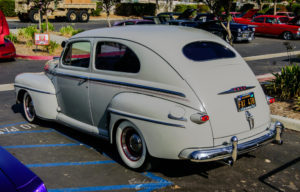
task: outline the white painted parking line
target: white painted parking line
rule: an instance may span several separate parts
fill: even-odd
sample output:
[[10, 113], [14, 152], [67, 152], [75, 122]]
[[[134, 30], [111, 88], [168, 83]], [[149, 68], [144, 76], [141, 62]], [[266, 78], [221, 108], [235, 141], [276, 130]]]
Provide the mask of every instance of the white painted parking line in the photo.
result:
[[9, 91], [14, 90], [14, 84], [12, 83], [10, 84], [1, 84], [0, 87], [0, 92], [3, 91]]
[[[267, 54], [263, 55], [251, 56], [247, 57], [243, 57], [245, 61], [252, 61], [259, 60], [268, 59], [272, 58], [283, 57], [287, 56], [287, 52], [283, 52], [281, 53]], [[291, 55], [295, 55], [300, 54], [300, 51], [294, 51], [289, 53], [291, 53]]]

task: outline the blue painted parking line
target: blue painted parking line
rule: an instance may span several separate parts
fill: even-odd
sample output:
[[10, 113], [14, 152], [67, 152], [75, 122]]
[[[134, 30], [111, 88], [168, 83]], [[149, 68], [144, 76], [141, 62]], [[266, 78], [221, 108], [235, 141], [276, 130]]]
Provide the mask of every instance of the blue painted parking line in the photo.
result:
[[0, 128], [7, 127], [9, 127], [23, 124], [28, 124], [28, 122], [26, 121], [22, 121], [24, 122], [20, 122], [11, 124], [1, 125]]
[[116, 163], [115, 161], [111, 160], [104, 160], [102, 161], [97, 161], [81, 162], [66, 162], [54, 163], [38, 164], [27, 164], [26, 166], [30, 168], [35, 167], [48, 167], [65, 166], [79, 166], [88, 165], [105, 164], [109, 164]]
[[6, 149], [21, 148], [32, 148], [47, 147], [57, 147], [72, 146], [77, 146], [82, 144], [79, 143], [68, 143], [64, 144], [48, 144], [32, 145], [24, 145], [8, 146], [1, 146]]
[[162, 183], [170, 183], [170, 182], [162, 178], [157, 176], [152, 173], [148, 172], [143, 173], [141, 174], [157, 182]]
[[18, 131], [6, 132], [0, 133], [3, 134], [17, 134], [32, 133], [45, 133], [54, 132], [54, 130], [32, 130], [28, 131]]
[[152, 190], [160, 188], [165, 187], [171, 184], [172, 183], [145, 183], [141, 184], [137, 184], [121, 185], [103, 186], [86, 187], [76, 188], [70, 188], [52, 189], [48, 189], [48, 192], [74, 192], [91, 191], [96, 191], [113, 190], [132, 189], [137, 189], [135, 190], [143, 189], [147, 189]]

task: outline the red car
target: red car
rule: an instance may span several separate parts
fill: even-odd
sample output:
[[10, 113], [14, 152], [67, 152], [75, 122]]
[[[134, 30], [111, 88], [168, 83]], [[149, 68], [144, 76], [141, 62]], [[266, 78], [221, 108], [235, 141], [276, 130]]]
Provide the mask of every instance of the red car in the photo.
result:
[[286, 24], [289, 20], [289, 18], [284, 16], [270, 15], [261, 15], [256, 17], [252, 20], [245, 20], [247, 19], [241, 20], [234, 20], [237, 22], [242, 24], [255, 25], [256, 27], [256, 34], [260, 34], [276, 36], [282, 37], [283, 39], [287, 40], [300, 38], [300, 29], [298, 26], [290, 25]]
[[0, 59], [11, 59], [15, 57], [16, 55], [16, 50], [14, 44], [10, 41], [6, 39], [4, 39], [4, 44], [1, 44], [0, 47]]

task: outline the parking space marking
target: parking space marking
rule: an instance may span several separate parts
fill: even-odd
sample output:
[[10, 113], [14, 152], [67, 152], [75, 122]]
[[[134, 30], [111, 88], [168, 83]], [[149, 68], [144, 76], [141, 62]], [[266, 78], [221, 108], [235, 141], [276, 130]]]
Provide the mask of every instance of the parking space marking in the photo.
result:
[[[281, 52], [283, 53], [279, 53], [267, 54], [254, 56], [244, 57], [242, 58], [246, 61], [251, 61], [260, 60], [274, 58], [281, 57], [285, 57], [287, 56], [287, 52]], [[300, 51], [294, 51], [290, 52], [290, 54], [295, 55], [300, 54]]]
[[[0, 129], [0, 134], [17, 134], [32, 133], [45, 133], [54, 132], [54, 130], [39, 130], [23, 131], [7, 131], [7, 129]], [[5, 131], [7, 132], [4, 132]]]
[[81, 162], [66, 162], [54, 163], [38, 164], [27, 164], [26, 166], [30, 168], [35, 167], [46, 167], [63, 166], [77, 166], [90, 165], [103, 164], [107, 164], [116, 163], [115, 161], [111, 160], [104, 160], [102, 161], [97, 161]]
[[[173, 184], [173, 183], [155, 175], [149, 172], [144, 173], [140, 174], [144, 176], [149, 178], [154, 182], [145, 183], [145, 181], [135, 181], [138, 183], [132, 183], [125, 185], [100, 186], [83, 187], [73, 188], [49, 189], [48, 188], [48, 192], [72, 192], [93, 191], [116, 190], [128, 189], [132, 189], [139, 190], [143, 192], [153, 191]], [[20, 122], [16, 123], [2, 125], [0, 127], [0, 133], [2, 130], [2, 134], [33, 133], [41, 133], [56, 132], [65, 137], [71, 139], [75, 143], [57, 144], [48, 144], [26, 145], [4, 146], [2, 147], [6, 149], [23, 148], [30, 148], [49, 147], [53, 147], [76, 146], [84, 146], [88, 148], [94, 148], [79, 141], [63, 133], [62, 133], [55, 129], [43, 130], [28, 130], [36, 127], [35, 125], [29, 124], [26, 122]], [[25, 165], [30, 168], [41, 167], [45, 167], [68, 166], [82, 166], [86, 165], [109, 164], [113, 164], [118, 162], [111, 160], [94, 161], [78, 162], [61, 162], [53, 163], [31, 164]], [[104, 156], [110, 158], [108, 155], [104, 154]], [[21, 130], [19, 129], [28, 129], [26, 130]], [[18, 125], [18, 128], [14, 127]]]
[[[92, 191], [98, 191], [113, 190], [132, 189], [145, 191], [152, 191], [156, 189], [159, 189], [168, 186], [172, 184], [173, 183], [169, 182], [167, 183], [147, 183], [137, 184], [121, 185], [103, 186], [86, 187], [78, 188], [71, 188], [53, 189], [48, 189], [48, 192], [75, 192]], [[142, 190], [143, 189], [145, 190]]]
[[4, 84], [0, 85], [0, 92], [3, 91], [9, 91], [14, 90], [14, 84], [12, 83], [10, 84]]
[[67, 143], [65, 144], [47, 144], [31, 145], [23, 145], [7, 146], [1, 146], [5, 149], [23, 148], [32, 148], [47, 147], [59, 147], [70, 146], [74, 146], [83, 145], [79, 143]]
[[27, 121], [23, 121], [23, 122], [14, 123], [10, 124], [1, 125], [0, 128], [2, 128], [14, 126], [24, 124], [28, 124], [28, 122]]

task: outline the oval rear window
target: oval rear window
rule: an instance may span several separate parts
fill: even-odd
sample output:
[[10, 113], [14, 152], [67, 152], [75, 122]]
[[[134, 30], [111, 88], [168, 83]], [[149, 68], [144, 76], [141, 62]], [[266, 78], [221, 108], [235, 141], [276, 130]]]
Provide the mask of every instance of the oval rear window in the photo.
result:
[[220, 44], [213, 42], [201, 42], [197, 41], [199, 42], [193, 42], [188, 44], [183, 47], [183, 54], [189, 59], [195, 61], [202, 61], [220, 59], [227, 58], [231, 58], [235, 57], [235, 53], [228, 48]]

